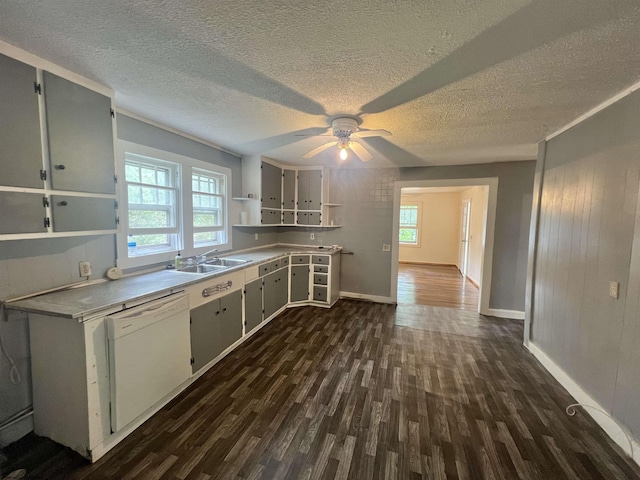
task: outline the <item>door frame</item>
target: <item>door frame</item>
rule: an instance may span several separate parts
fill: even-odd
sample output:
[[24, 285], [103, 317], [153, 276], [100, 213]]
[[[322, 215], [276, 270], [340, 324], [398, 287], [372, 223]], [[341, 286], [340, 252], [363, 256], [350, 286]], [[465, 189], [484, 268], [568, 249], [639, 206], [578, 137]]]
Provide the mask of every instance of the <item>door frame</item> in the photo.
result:
[[479, 288], [479, 295], [478, 314], [490, 315], [490, 300], [492, 273], [496, 212], [497, 208], [498, 177], [481, 178], [399, 181], [394, 182], [393, 213], [393, 223], [391, 261], [391, 299], [393, 303], [397, 303], [398, 265], [399, 261], [399, 218], [402, 188], [413, 187], [485, 186], [489, 188], [484, 233], [484, 252], [481, 269], [481, 282]]
[[[459, 245], [458, 260], [460, 263], [460, 258], [462, 258], [462, 264], [458, 266], [460, 272], [463, 277], [466, 277], [468, 265], [469, 247], [469, 232], [471, 209], [471, 198], [466, 198], [462, 199], [461, 218], [460, 217], [461, 223], [460, 225], [461, 231], [463, 226], [462, 222], [463, 218], [462, 216], [464, 212], [465, 204], [467, 205], [467, 213], [465, 221], [466, 225], [464, 225], [465, 235], [464, 239], [460, 238], [460, 242], [463, 245]], [[462, 251], [462, 257], [461, 253], [460, 248]]]

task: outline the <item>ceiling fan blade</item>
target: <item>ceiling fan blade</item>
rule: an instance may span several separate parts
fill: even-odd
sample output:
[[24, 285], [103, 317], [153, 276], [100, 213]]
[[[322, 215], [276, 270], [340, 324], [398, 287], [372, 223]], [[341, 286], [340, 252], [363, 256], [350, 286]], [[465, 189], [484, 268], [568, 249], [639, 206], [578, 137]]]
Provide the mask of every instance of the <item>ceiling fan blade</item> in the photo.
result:
[[366, 162], [372, 159], [372, 156], [360, 143], [352, 141], [350, 144], [350, 147], [353, 151], [360, 159], [361, 161]]
[[[295, 136], [304, 137], [333, 137], [333, 135], [329, 133], [320, 133], [323, 132], [328, 132], [329, 128], [330, 127], [319, 127], [317, 128], [313, 128], [314, 132], [301, 132], [295, 133]], [[312, 129], [307, 129], [310, 130]]]
[[375, 130], [358, 130], [354, 135], [361, 138], [379, 136], [392, 136], [391, 132], [388, 131], [383, 129], [377, 129]]
[[330, 142], [322, 145], [310, 151], [304, 155], [303, 154], [303, 158], [307, 159], [312, 157], [333, 146], [337, 145], [337, 141], [333, 141], [335, 142]]

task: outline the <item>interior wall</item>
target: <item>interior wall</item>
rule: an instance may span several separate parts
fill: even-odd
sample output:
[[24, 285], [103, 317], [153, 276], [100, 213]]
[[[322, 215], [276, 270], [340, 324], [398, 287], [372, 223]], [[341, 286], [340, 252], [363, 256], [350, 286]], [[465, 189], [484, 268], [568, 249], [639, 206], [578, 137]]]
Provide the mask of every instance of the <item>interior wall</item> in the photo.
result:
[[418, 242], [418, 246], [408, 245], [399, 245], [399, 262], [428, 263], [450, 265], [456, 265], [458, 261], [461, 206], [459, 192], [428, 192], [417, 194], [403, 194], [400, 202], [411, 204], [416, 202], [420, 204], [421, 215]]
[[528, 240], [535, 161], [518, 161], [487, 164], [452, 166], [416, 167], [399, 169], [399, 181], [458, 179], [498, 177], [498, 186], [492, 276], [489, 308], [520, 311], [524, 311], [525, 301], [526, 274], [528, 254]]
[[[547, 142], [544, 164], [534, 277], [531, 341], [557, 364], [594, 399], [632, 432], [637, 439], [640, 435], [640, 410], [636, 407], [640, 393], [640, 302], [640, 218], [638, 189], [640, 180], [640, 91], [636, 91]], [[609, 296], [609, 281], [620, 282], [620, 292], [618, 300]]]
[[479, 285], [482, 278], [482, 266], [484, 247], [484, 235], [487, 211], [488, 193], [488, 187], [484, 186], [474, 186], [460, 193], [460, 206], [465, 199], [470, 199], [469, 238], [469, 249], [467, 267], [467, 277]]

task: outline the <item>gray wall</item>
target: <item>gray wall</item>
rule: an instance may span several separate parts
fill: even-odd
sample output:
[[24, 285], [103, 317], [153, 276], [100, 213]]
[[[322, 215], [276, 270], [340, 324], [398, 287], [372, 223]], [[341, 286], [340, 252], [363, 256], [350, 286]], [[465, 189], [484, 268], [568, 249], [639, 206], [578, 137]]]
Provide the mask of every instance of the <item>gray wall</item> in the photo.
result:
[[531, 211], [532, 193], [535, 164], [535, 161], [505, 162], [477, 165], [406, 168], [400, 169], [400, 181], [498, 177], [498, 188], [490, 303], [490, 308], [524, 311], [529, 227]]
[[[546, 143], [544, 163], [533, 294], [532, 341], [551, 358], [600, 404], [633, 432], [636, 439], [640, 434], [640, 377], [637, 372], [640, 361], [640, 218], [638, 189], [640, 180], [640, 91], [637, 91]], [[621, 282], [619, 300], [608, 297], [610, 280]]]

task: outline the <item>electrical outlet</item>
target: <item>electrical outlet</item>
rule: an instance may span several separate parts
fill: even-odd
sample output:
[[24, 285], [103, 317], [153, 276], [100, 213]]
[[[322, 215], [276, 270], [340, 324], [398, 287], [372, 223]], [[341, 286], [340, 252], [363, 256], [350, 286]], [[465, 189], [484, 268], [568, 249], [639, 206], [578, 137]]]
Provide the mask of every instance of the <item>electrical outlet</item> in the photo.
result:
[[609, 296], [615, 299], [619, 298], [619, 283], [615, 281], [610, 281], [609, 290]]
[[81, 277], [88, 277], [92, 275], [91, 266], [89, 261], [80, 261], [79, 264], [79, 272]]
[[315, 234], [313, 233], [310, 234], [310, 239], [313, 240], [315, 239]]
[[259, 234], [257, 233], [255, 233], [254, 238], [256, 240], [258, 240], [259, 236]]
[[390, 252], [391, 249], [391, 245], [389, 244], [383, 244], [383, 252]]

